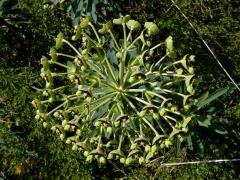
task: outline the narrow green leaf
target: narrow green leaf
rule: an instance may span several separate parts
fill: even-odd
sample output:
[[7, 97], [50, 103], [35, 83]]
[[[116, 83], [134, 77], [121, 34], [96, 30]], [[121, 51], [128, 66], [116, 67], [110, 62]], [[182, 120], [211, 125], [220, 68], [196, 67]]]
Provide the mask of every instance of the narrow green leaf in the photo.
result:
[[229, 88], [222, 88], [217, 90], [206, 98], [204, 98], [200, 99], [200, 101], [195, 105], [199, 108], [197, 109], [201, 109], [203, 107], [216, 99], [227, 92]]

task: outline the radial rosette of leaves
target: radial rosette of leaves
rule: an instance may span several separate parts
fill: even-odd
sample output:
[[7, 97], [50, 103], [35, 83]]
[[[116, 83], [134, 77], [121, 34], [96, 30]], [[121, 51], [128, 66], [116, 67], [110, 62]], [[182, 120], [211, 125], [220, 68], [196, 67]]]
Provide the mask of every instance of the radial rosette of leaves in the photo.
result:
[[[184, 135], [188, 130], [188, 125], [192, 118], [189, 114], [189, 110], [193, 102], [193, 96], [195, 91], [193, 83], [194, 72], [191, 64], [195, 56], [185, 56], [177, 61], [173, 45], [173, 38], [169, 37], [164, 41], [152, 46], [151, 39], [154, 34], [158, 32], [157, 25], [148, 22], [144, 29], [140, 29], [140, 24], [136, 21], [130, 20], [129, 15], [112, 21], [114, 25], [110, 22], [104, 25], [99, 34], [89, 18], [83, 19], [77, 35], [82, 38], [82, 45], [77, 48], [64, 38], [62, 34], [57, 37], [57, 48], [52, 48], [50, 52], [51, 60], [43, 56], [41, 74], [46, 83], [46, 87], [43, 93], [43, 100], [33, 100], [33, 105], [37, 109], [36, 118], [57, 133], [63, 141], [72, 145], [72, 149], [82, 152], [88, 162], [96, 160], [102, 165], [106, 163], [106, 159], [113, 159], [125, 164], [138, 163], [143, 164], [160, 155], [173, 145], [175, 137], [182, 142]], [[67, 45], [73, 50], [71, 55], [62, 53], [59, 48], [62, 43]], [[121, 26], [123, 31], [118, 35], [114, 31], [114, 26]]]

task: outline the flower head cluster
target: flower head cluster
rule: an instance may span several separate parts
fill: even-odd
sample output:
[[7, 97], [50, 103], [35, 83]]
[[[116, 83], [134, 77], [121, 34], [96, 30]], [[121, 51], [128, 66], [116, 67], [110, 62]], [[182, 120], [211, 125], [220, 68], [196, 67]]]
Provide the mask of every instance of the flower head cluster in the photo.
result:
[[[173, 44], [173, 40], [171, 36], [159, 44], [152, 45], [152, 37], [159, 32], [157, 25], [152, 22], [146, 22], [143, 27], [139, 22], [132, 19], [127, 15], [106, 23], [97, 31], [91, 21], [91, 17], [85, 17], [75, 29], [75, 34], [72, 38], [73, 41], [82, 41], [81, 47], [76, 48], [60, 33], [56, 39], [56, 46], [50, 49], [49, 57], [42, 57], [41, 62], [42, 66], [41, 77], [47, 82], [43, 94], [43, 100], [33, 100], [33, 104], [36, 109], [36, 119], [42, 122], [44, 127], [50, 126], [53, 132], [59, 135], [61, 139], [71, 146], [73, 150], [82, 152], [88, 162], [96, 160], [101, 164], [105, 164], [107, 159], [113, 159], [127, 165], [133, 163], [145, 164], [155, 157], [164, 154], [165, 150], [173, 145], [175, 137], [182, 142], [185, 134], [188, 130], [188, 125], [192, 118], [189, 112], [192, 103], [195, 90], [193, 84], [194, 70], [191, 64], [194, 60], [194, 56], [187, 56], [177, 59]], [[61, 53], [61, 47], [65, 44], [69, 46], [75, 54], [67, 54]], [[114, 26], [122, 27], [122, 33], [114, 33]]]

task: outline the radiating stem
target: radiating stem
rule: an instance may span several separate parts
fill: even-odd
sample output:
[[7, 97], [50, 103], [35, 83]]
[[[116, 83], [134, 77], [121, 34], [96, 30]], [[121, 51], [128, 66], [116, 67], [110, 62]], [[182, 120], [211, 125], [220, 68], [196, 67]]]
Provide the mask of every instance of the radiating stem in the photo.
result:
[[132, 34], [132, 30], [130, 30], [128, 36], [127, 35], [127, 40], [128, 42]]
[[135, 39], [128, 47], [128, 51], [130, 48], [131, 47], [137, 42], [137, 41], [141, 39], [141, 36], [143, 36], [143, 32], [145, 31], [142, 31], [140, 35], [137, 37]]
[[172, 127], [170, 128], [174, 128], [174, 127], [171, 122], [166, 118], [168, 117], [163, 116], [163, 117], [167, 123]]
[[125, 92], [145, 92], [147, 90], [145, 89], [126, 89]]
[[111, 30], [107, 31], [111, 34], [110, 35], [114, 42], [117, 49], [121, 49], [120, 48], [116, 40], [114, 35], [113, 34]]
[[105, 62], [107, 63], [107, 67], [109, 71], [111, 76], [115, 82], [116, 84], [117, 82], [117, 81], [112, 69], [111, 64], [109, 62], [108, 58], [105, 58]]
[[157, 66], [169, 55], [167, 54], [165, 55], [159, 60], [158, 61], [158, 62], [154, 65]]
[[[127, 94], [126, 93], [127, 96], [133, 99], [142, 103], [146, 105], [153, 105], [150, 103], [145, 101], [140, 98]], [[157, 109], [157, 106], [153, 106], [156, 107]]]
[[120, 102], [117, 102], [117, 106], [120, 112], [120, 114], [124, 114], [123, 110], [122, 109], [120, 104], [118, 103]]
[[71, 56], [71, 55], [61, 53], [57, 53], [57, 56], [61, 56], [70, 58], [75, 59], [76, 57], [75, 56]]
[[159, 134], [151, 124], [152, 123], [149, 123], [147, 119], [143, 117], [144, 118], [142, 118], [147, 125], [152, 129], [156, 136], [160, 135]]
[[161, 95], [151, 91], [146, 91], [146, 93], [156, 96], [164, 100], [166, 100], [166, 98]]
[[95, 46], [97, 46], [97, 42], [90, 37], [89, 35], [84, 32], [82, 32], [83, 36], [87, 37]]
[[110, 117], [116, 105], [115, 103], [113, 106], [112, 104], [112, 106], [108, 113], [106, 117], [107, 117], [107, 119]]
[[95, 35], [96, 35], [96, 37], [99, 43], [101, 43], [101, 41], [97, 32], [93, 24], [91, 23], [89, 23], [89, 24], [93, 30]]
[[150, 50], [153, 50], [159, 47], [165, 43], [163, 42], [164, 43], [160, 43], [151, 48]]
[[96, 110], [102, 106], [103, 106], [108, 102], [110, 101], [112, 97], [111, 96], [99, 104], [95, 107], [92, 108], [90, 112], [92, 112]]
[[130, 68], [128, 68], [123, 80], [123, 84], [122, 87], [124, 88], [125, 85], [128, 79], [130, 74], [131, 74], [131, 72]]
[[68, 66], [65, 65], [56, 61], [50, 61], [50, 64], [55, 64], [68, 69]]
[[99, 71], [102, 69], [97, 70], [97, 68], [100, 68], [98, 66], [94, 64], [94, 61], [93, 63], [89, 61], [87, 61], [87, 64], [96, 72], [103, 78], [105, 79], [105, 76]]
[[167, 116], [166, 114], [166, 118], [170, 119], [175, 122], [178, 121], [176, 119], [170, 116]]
[[126, 30], [126, 26], [125, 24], [121, 25], [123, 26], [124, 40], [124, 49], [123, 56], [124, 57], [120, 58], [120, 77], [119, 75], [120, 80], [120, 84], [122, 87], [123, 83], [124, 74], [125, 64], [126, 58], [128, 49], [127, 48], [127, 43]]
[[51, 115], [52, 113], [59, 109], [67, 103], [66, 101], [64, 102], [49, 112], [48, 111], [47, 116]]
[[124, 138], [122, 134], [121, 133], [119, 140], [118, 150], [121, 150], [121, 146]]
[[67, 40], [63, 39], [63, 43], [64, 42], [70, 46], [78, 55], [80, 58], [82, 56], [78, 50], [69, 42]]
[[165, 136], [166, 134], [166, 133], [164, 129], [158, 120], [156, 120], [157, 123], [159, 127], [162, 131], [164, 134]]
[[114, 92], [107, 94], [104, 96], [90, 103], [92, 104], [89, 105], [93, 105], [98, 103], [101, 102], [107, 98], [108, 98], [115, 95], [116, 93], [117, 92]]

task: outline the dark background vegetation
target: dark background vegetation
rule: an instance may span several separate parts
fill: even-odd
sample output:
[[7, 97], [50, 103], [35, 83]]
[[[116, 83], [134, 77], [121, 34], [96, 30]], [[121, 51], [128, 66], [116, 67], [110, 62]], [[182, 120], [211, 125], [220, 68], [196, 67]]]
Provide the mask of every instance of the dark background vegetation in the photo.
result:
[[[49, 49], [54, 43], [54, 38], [61, 30], [67, 37], [72, 31], [72, 20], [71, 13], [66, 10], [70, 3], [58, 4], [53, 4], [49, 1], [39, 0], [30, 0], [14, 1], [0, 0], [0, 178], [11, 179], [94, 179], [111, 179], [124, 177], [128, 179], [234, 179], [240, 178], [240, 167], [239, 163], [189, 165], [164, 168], [160, 168], [160, 161], [149, 167], [124, 167], [108, 163], [106, 167], [100, 169], [97, 165], [84, 163], [81, 156], [73, 151], [56, 137], [48, 130], [44, 128], [34, 120], [34, 111], [31, 105], [31, 100], [40, 94], [32, 87], [41, 87], [41, 80], [39, 76], [40, 65], [39, 60], [43, 54], [48, 53]], [[96, 15], [101, 22], [119, 14], [129, 14], [135, 19], [142, 23], [146, 21], [154, 21], [159, 26], [161, 34], [155, 41], [161, 41], [171, 34], [174, 38], [176, 47], [179, 54], [196, 54], [196, 60], [197, 76], [200, 82], [199, 93], [206, 91], [212, 91], [224, 87], [229, 87], [229, 91], [200, 112], [204, 115], [211, 108], [212, 121], [227, 130], [227, 134], [220, 135], [205, 128], [194, 126], [193, 132], [198, 135], [193, 145], [193, 151], [183, 146], [180, 153], [176, 155], [174, 149], [167, 153], [164, 162], [177, 162], [216, 159], [234, 159], [240, 157], [239, 145], [240, 133], [240, 94], [227, 77], [189, 24], [169, 0], [121, 0], [117, 5], [111, 4], [115, 1], [96, 4]], [[240, 86], [240, 2], [236, 0], [177, 0], [177, 4], [190, 20], [230, 74]], [[84, 0], [90, 4], [98, 2]], [[81, 11], [83, 15], [88, 11]]]

